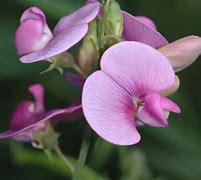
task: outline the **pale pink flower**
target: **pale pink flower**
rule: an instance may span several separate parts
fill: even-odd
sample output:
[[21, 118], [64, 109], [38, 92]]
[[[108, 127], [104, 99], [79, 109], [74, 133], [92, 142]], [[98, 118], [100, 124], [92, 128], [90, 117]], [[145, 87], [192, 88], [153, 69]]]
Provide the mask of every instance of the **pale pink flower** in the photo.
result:
[[154, 127], [164, 127], [168, 126], [167, 118], [170, 111], [176, 113], [180, 113], [180, 108], [173, 102], [160, 94], [173, 86], [175, 82], [175, 74], [173, 69], [167, 58], [155, 49], [142, 43], [125, 41], [117, 44], [109, 48], [103, 55], [100, 62], [101, 70], [97, 71], [90, 75], [84, 84], [82, 98], [83, 112], [89, 124], [96, 133], [109, 142], [120, 145], [131, 145], [140, 141], [140, 134], [139, 134], [136, 126], [139, 124], [147, 124]]

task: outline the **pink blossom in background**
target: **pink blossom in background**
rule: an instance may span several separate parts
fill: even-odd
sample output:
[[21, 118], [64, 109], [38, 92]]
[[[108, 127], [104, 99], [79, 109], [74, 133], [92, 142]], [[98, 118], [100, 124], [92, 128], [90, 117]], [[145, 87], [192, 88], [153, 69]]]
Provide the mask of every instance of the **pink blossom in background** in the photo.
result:
[[162, 96], [160, 93], [174, 86], [175, 78], [174, 70], [166, 57], [153, 48], [142, 43], [125, 41], [117, 44], [109, 48], [102, 56], [100, 66], [101, 66], [101, 70], [95, 72], [89, 76], [85, 83], [83, 88], [82, 101], [83, 110], [85, 117], [89, 124], [96, 133], [109, 142], [120, 145], [131, 145], [140, 141], [140, 135], [137, 130], [136, 126], [139, 124], [147, 124], [154, 127], [165, 127], [169, 125], [167, 120], [169, 112], [180, 113], [180, 108], [173, 102], [167, 98]]
[[57, 109], [49, 111], [46, 111], [44, 105], [44, 91], [43, 87], [39, 84], [34, 84], [36, 85], [33, 85], [28, 88], [29, 92], [33, 95], [34, 99], [34, 101], [25, 100], [20, 103], [16, 108], [11, 118], [10, 123], [9, 130], [8, 130], [4, 132], [0, 133], [0, 139], [4, 138], [8, 138], [10, 137], [16, 140], [23, 141], [34, 141], [34, 133], [38, 131], [44, 131], [45, 126], [45, 122], [49, 121], [53, 122], [62, 116], [64, 118], [66, 117], [69, 121], [70, 119], [68, 118], [73, 116], [72, 114], [76, 113], [81, 110], [81, 105], [77, 105], [66, 108], [61, 109]]
[[198, 58], [201, 53], [201, 38], [197, 36], [191, 35], [192, 36], [187, 36], [183, 38], [177, 40], [169, 44], [158, 49], [170, 62], [175, 72], [181, 71], [189, 66]]
[[25, 10], [21, 17], [20, 21], [20, 25], [17, 30], [15, 38], [15, 44], [17, 52], [20, 57], [20, 61], [24, 63], [30, 63], [45, 60], [59, 54], [64, 52], [80, 41], [86, 34], [88, 30], [88, 23], [92, 21], [97, 15], [99, 11], [100, 5], [99, 3], [91, 3], [82, 7], [73, 13], [69, 15], [62, 18], [57, 24], [54, 29], [52, 33], [48, 27], [44, 13], [37, 7], [32, 7]]

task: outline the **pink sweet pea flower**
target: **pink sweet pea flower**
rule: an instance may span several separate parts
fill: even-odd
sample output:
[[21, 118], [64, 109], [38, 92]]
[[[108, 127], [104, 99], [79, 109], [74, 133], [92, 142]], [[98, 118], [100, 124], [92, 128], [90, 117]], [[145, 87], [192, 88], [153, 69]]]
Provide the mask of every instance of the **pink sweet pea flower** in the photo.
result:
[[27, 9], [22, 15], [20, 21], [20, 25], [17, 30], [15, 38], [15, 44], [17, 52], [20, 57], [20, 61], [24, 63], [31, 63], [43, 60], [47, 60], [52, 57], [62, 53], [66, 51], [81, 40], [86, 34], [88, 30], [88, 23], [92, 21], [97, 15], [99, 11], [100, 5], [99, 3], [91, 3], [82, 7], [73, 13], [68, 16], [63, 17], [58, 23], [55, 27], [52, 34], [46, 22], [46, 19], [44, 14], [41, 10], [36, 7], [32, 7]]
[[131, 145], [140, 142], [140, 136], [136, 127], [140, 123], [147, 124], [154, 127], [166, 127], [168, 124], [167, 118], [170, 111], [176, 113], [180, 113], [180, 108], [173, 102], [167, 98], [162, 96], [160, 93], [165, 91], [174, 85], [175, 79], [174, 71], [171, 65], [165, 56], [153, 48], [142, 43], [126, 41], [117, 44], [109, 48], [102, 56], [100, 65], [102, 70], [97, 71], [90, 75], [84, 84], [82, 98], [83, 112], [89, 124], [96, 133], [109, 142], [120, 145]]
[[10, 125], [10, 129], [4, 132], [0, 133], [0, 139], [5, 138], [10, 138], [10, 137], [16, 140], [28, 142], [32, 142], [35, 141], [35, 133], [40, 131], [44, 131], [46, 127], [45, 123], [49, 122], [53, 122], [58, 119], [58, 117], [66, 117], [70, 116], [75, 112], [80, 111], [82, 105], [78, 105], [62, 109], [57, 109], [49, 111], [46, 111], [44, 105], [44, 91], [43, 87], [39, 84], [36, 84], [31, 86], [28, 89], [29, 91], [33, 96], [35, 100], [34, 102], [25, 100], [20, 103], [15, 110], [11, 118]]

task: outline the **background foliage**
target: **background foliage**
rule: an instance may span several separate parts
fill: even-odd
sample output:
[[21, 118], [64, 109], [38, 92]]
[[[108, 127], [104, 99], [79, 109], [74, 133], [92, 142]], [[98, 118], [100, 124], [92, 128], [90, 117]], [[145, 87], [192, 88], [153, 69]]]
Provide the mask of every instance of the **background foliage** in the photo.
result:
[[[201, 174], [201, 123], [200, 119], [201, 113], [201, 99], [200, 95], [201, 89], [200, 81], [201, 73], [201, 58], [193, 65], [184, 71], [179, 73], [181, 80], [181, 86], [179, 91], [172, 98], [182, 107], [182, 114], [178, 116], [171, 115], [170, 120], [170, 126], [166, 129], [160, 129], [148, 127], [141, 128], [142, 140], [140, 144], [130, 147], [119, 147], [111, 145], [100, 139], [94, 136], [91, 148], [90, 155], [87, 160], [87, 166], [83, 171], [83, 179], [90, 179], [149, 180], [153, 179], [176, 180], [200, 180]], [[60, 17], [68, 14], [83, 4], [84, 0], [14, 0], [1, 1], [0, 12], [0, 97], [0, 129], [3, 130], [7, 128], [9, 119], [12, 111], [18, 102], [25, 98], [31, 98], [25, 88], [32, 83], [39, 82], [43, 84], [46, 90], [46, 108], [63, 107], [69, 105], [78, 98], [81, 91], [73, 86], [65, 80], [56, 72], [52, 72], [41, 76], [39, 73], [47, 67], [47, 63], [25, 64], [21, 64], [17, 58], [13, 42], [14, 34], [19, 22], [19, 18], [24, 9], [31, 6], [36, 6], [42, 9], [46, 13], [49, 24], [52, 28]], [[122, 9], [136, 15], [145, 15], [153, 19], [156, 23], [161, 33], [170, 41], [190, 34], [201, 35], [201, 24], [200, 20], [201, 14], [201, 0], [154, 0], [150, 1], [146, 0], [119, 0]], [[9, 140], [0, 141], [0, 175], [1, 179], [9, 180], [18, 179], [36, 179], [38, 180], [46, 178], [54, 180], [68, 179], [70, 175], [63, 166], [62, 162], [54, 156], [51, 164], [48, 160], [47, 157], [37, 150], [33, 150], [30, 145], [23, 145], [20, 143], [14, 143]], [[57, 130], [62, 132], [60, 143], [63, 151], [75, 159], [78, 155], [84, 127], [86, 123], [82, 118], [80, 121], [69, 123], [60, 123]]]

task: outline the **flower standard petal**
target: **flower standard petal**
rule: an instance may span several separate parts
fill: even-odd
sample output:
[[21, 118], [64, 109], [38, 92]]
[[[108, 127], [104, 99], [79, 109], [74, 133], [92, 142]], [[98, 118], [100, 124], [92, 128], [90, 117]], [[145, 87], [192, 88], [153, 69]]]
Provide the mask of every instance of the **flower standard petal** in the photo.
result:
[[165, 90], [169, 88], [174, 84], [175, 80], [175, 75], [172, 67], [168, 60], [159, 52], [153, 48], [149, 46], [142, 43], [136, 42], [126, 41], [117, 44], [108, 49], [103, 55], [101, 61], [101, 70], [109, 76], [128, 92], [133, 96], [141, 97], [152, 93], [158, 93]]
[[43, 23], [43, 32], [50, 36], [52, 39], [52, 33], [47, 24], [45, 15], [39, 8], [35, 7], [31, 7], [27, 9], [23, 12], [23, 13], [20, 19], [20, 22], [21, 24], [27, 20], [37, 20]]
[[23, 12], [23, 13], [20, 19], [20, 23], [22, 23], [27, 20], [32, 19], [40, 20], [46, 22], [46, 18], [45, 15], [39, 8], [35, 7], [31, 7], [27, 9]]
[[82, 99], [83, 111], [86, 118], [89, 124], [96, 133], [106, 140], [114, 144], [123, 145], [129, 145], [137, 143], [140, 139], [140, 136], [135, 127], [134, 115], [134, 111], [135, 107], [129, 94], [116, 83], [108, 76], [104, 73], [100, 71], [97, 71], [88, 77], [84, 85], [83, 90]]
[[44, 13], [39, 9], [35, 7], [31, 7], [24, 11], [21, 17], [20, 21], [20, 25], [17, 30], [16, 32], [15, 39], [15, 44], [17, 51], [17, 55], [21, 56], [40, 50], [44, 48], [49, 41], [53, 37], [51, 32], [46, 22], [46, 19]]
[[21, 24], [17, 30], [15, 38], [15, 44], [17, 51], [18, 55], [20, 56], [34, 52], [39, 50], [45, 47], [46, 45], [52, 37], [52, 34], [47, 34], [49, 33], [44, 32], [44, 27], [43, 22], [42, 22], [38, 20], [33, 20], [29, 19], [31, 20], [27, 20]]
[[154, 29], [141, 21], [136, 17], [133, 16], [126, 12], [123, 12], [124, 22], [124, 27], [123, 36], [126, 40], [133, 41], [138, 41], [144, 43], [153, 47], [156, 48], [163, 46], [167, 44], [168, 44], [167, 40], [158, 32]]
[[54, 38], [48, 42], [48, 44], [42, 50], [31, 53], [20, 58], [20, 61], [24, 63], [31, 63], [39, 61], [48, 59], [49, 58], [59, 54], [69, 49], [70, 48], [82, 39], [87, 32], [88, 28], [88, 25], [86, 24], [82, 24], [84, 25], [79, 25], [71, 27], [66, 29], [54, 36]]
[[53, 32], [55, 35], [67, 28], [71, 28], [71, 27], [76, 25], [87, 24], [93, 20], [94, 19], [95, 19], [98, 14], [100, 7], [100, 3], [96, 2], [98, 3], [91, 3], [84, 6], [79, 9], [71, 14], [60, 19], [60, 20], [55, 27]]

